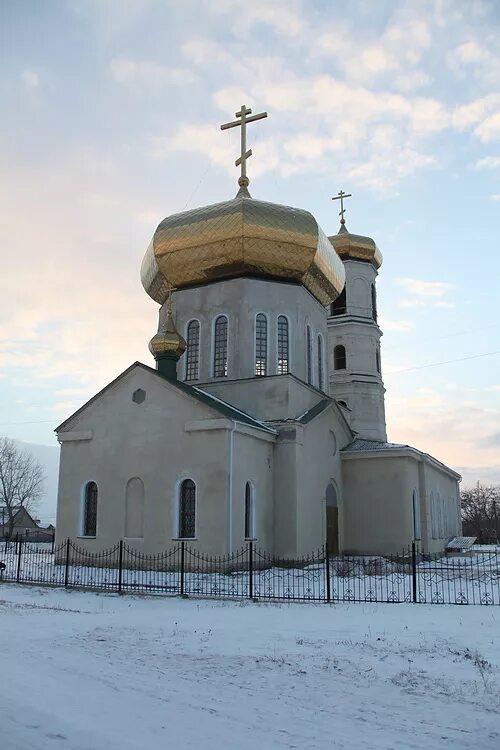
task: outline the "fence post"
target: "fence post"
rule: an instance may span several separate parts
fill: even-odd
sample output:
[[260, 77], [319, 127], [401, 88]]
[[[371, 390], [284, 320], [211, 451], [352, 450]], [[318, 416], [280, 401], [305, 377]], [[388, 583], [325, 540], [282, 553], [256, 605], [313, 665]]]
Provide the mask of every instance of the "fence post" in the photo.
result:
[[253, 599], [254, 592], [253, 579], [253, 541], [249, 541], [249, 599]]
[[66, 544], [65, 570], [65, 574], [64, 585], [66, 587], [68, 586], [69, 578], [69, 572], [70, 550], [70, 540], [68, 537]]
[[413, 540], [411, 550], [411, 555], [412, 563], [411, 561], [412, 571], [412, 599], [413, 603], [417, 603], [417, 565], [416, 542]]
[[123, 539], [120, 539], [119, 548], [119, 568], [118, 589], [118, 593], [122, 593], [122, 581], [123, 559]]
[[328, 540], [326, 540], [325, 547], [325, 564], [326, 586], [326, 599], [327, 603], [331, 603], [331, 591], [330, 568], [330, 558]]
[[17, 551], [18, 553], [17, 568], [16, 582], [20, 582], [21, 578], [21, 568], [22, 546], [22, 538], [18, 542], [18, 546]]
[[180, 588], [180, 595], [184, 597], [184, 578], [185, 556], [185, 542], [181, 540], [181, 565]]

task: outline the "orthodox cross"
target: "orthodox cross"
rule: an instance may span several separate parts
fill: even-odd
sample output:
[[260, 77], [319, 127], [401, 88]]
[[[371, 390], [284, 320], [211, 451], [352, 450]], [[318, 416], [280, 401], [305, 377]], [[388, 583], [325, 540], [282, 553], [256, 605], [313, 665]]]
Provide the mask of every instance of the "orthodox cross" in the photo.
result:
[[252, 154], [252, 150], [246, 148], [246, 127], [248, 123], [268, 117], [267, 112], [265, 112], [248, 117], [253, 111], [242, 104], [240, 111], [234, 114], [238, 120], [221, 125], [221, 130], [224, 130], [240, 126], [241, 128], [241, 155], [235, 162], [235, 166], [241, 166], [241, 174], [238, 183], [241, 187], [247, 187], [249, 184], [249, 179], [246, 172], [246, 161]]
[[341, 209], [339, 213], [339, 215], [341, 218], [341, 225], [345, 225], [344, 213], [345, 213], [344, 205], [343, 200], [344, 202], [344, 198], [352, 197], [352, 194], [347, 194], [342, 190], [341, 189], [337, 195], [337, 196], [333, 197], [332, 200], [340, 200], [341, 204]]

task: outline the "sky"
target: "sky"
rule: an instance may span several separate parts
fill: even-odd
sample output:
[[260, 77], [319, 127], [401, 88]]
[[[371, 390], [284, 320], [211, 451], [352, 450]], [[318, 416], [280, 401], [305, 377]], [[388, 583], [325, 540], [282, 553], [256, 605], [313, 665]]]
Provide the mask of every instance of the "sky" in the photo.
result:
[[374, 238], [385, 256], [377, 284], [389, 439], [423, 449], [462, 473], [466, 484], [473, 482], [500, 483], [500, 335], [498, 323], [500, 178], [500, 3], [469, 0], [376, 1], [278, 0], [175, 0], [4, 0], [0, 5], [0, 164], [0, 236], [2, 260], [0, 306], [0, 433], [30, 443], [57, 446], [53, 428], [136, 359], [153, 365], [147, 345], [157, 326], [157, 307], [140, 286], [140, 263], [157, 224], [169, 214], [231, 198], [237, 190], [239, 133], [219, 130], [244, 103], [270, 116], [249, 127], [248, 144], [253, 150], [248, 169], [253, 197], [310, 210], [328, 235], [338, 232], [338, 205], [330, 200], [341, 189], [354, 194], [346, 203], [348, 229]]

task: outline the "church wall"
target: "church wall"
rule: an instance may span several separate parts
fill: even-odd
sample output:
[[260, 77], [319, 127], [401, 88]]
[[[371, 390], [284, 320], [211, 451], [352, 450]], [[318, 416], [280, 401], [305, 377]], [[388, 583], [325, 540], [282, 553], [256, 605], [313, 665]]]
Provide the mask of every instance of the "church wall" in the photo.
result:
[[256, 546], [270, 552], [273, 548], [274, 513], [273, 502], [274, 476], [274, 458], [273, 453], [274, 443], [261, 440], [249, 435], [234, 433], [234, 453], [232, 490], [233, 502], [232, 525], [232, 550], [236, 551], [246, 544], [245, 535], [245, 485], [249, 480], [252, 486], [254, 502], [254, 527]]
[[[440, 552], [451, 538], [462, 533], [459, 486], [458, 481], [438, 467], [425, 462], [423, 466], [424, 475], [421, 484], [421, 505], [424, 551], [431, 553]], [[437, 516], [433, 524], [433, 514]]]
[[413, 512], [411, 491], [418, 481], [418, 471], [416, 463], [407, 457], [376, 456], [370, 457], [343, 454], [342, 460], [343, 491], [344, 501], [344, 541], [345, 551], [354, 554], [380, 554], [399, 553], [413, 541]]
[[[197, 545], [206, 552], [221, 552], [227, 545], [227, 493], [228, 477], [227, 430], [185, 432], [185, 425], [188, 420], [213, 419], [220, 415], [181, 393], [154, 375], [137, 367], [66, 426], [66, 431], [92, 431], [92, 439], [62, 443], [60, 481], [58, 497], [57, 538], [58, 543], [67, 537], [75, 538], [81, 535], [81, 512], [83, 487], [90, 479], [98, 484], [98, 517], [97, 538], [77, 540], [90, 549], [102, 549], [117, 542], [125, 533], [126, 485], [132, 477], [139, 477], [144, 483], [144, 538], [131, 541], [132, 546], [151, 553], [172, 546], [172, 538], [177, 537], [176, 518], [178, 484], [184, 478], [192, 478], [197, 484]], [[136, 388], [143, 388], [147, 395], [143, 404], [132, 402], [132, 394]]]
[[304, 427], [302, 440], [301, 463], [298, 475], [297, 550], [299, 555], [305, 555], [322, 547], [326, 540], [326, 489], [331, 480], [336, 486], [339, 504], [339, 548], [343, 549], [343, 524], [342, 519], [343, 499], [339, 450], [342, 444], [345, 427], [339, 423], [339, 419], [332, 407]]
[[299, 382], [289, 375], [280, 375], [272, 377], [256, 377], [240, 381], [215, 381], [200, 385], [203, 389], [251, 415], [257, 419], [264, 420], [277, 420], [297, 418], [314, 406], [324, 396], [315, 389], [303, 383]]
[[294, 424], [282, 427], [279, 431], [278, 440], [274, 448], [274, 551], [277, 556], [293, 558], [297, 556], [297, 543], [298, 531], [297, 527], [298, 477], [301, 468], [302, 428]]
[[[178, 290], [173, 295], [176, 323], [180, 332], [185, 336], [188, 322], [196, 318], [200, 323], [200, 348], [199, 383], [218, 379], [213, 377], [213, 328], [216, 315], [223, 314], [228, 317], [228, 379], [250, 378], [255, 376], [255, 318], [258, 313], [263, 313], [267, 316], [268, 328], [268, 347], [267, 366], [268, 374], [277, 374], [277, 317], [284, 314], [289, 322], [289, 370], [302, 380], [307, 380], [306, 361], [305, 326], [310, 324], [313, 334], [314, 384], [317, 384], [316, 344], [318, 334], [322, 335], [326, 351], [327, 331], [325, 309], [302, 285], [252, 278], [238, 278], [188, 289]], [[177, 370], [179, 379], [184, 380], [186, 354], [178, 362]], [[325, 388], [328, 382], [326, 356], [324, 356]], [[166, 314], [165, 304], [160, 310], [160, 321]]]

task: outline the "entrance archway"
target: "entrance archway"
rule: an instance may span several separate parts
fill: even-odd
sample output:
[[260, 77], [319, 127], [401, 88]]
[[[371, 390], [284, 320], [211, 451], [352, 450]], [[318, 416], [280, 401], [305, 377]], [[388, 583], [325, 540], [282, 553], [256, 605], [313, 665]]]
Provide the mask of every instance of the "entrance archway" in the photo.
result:
[[326, 492], [326, 539], [330, 556], [331, 555], [339, 555], [339, 536], [338, 513], [338, 495], [334, 483], [330, 482], [327, 487]]

